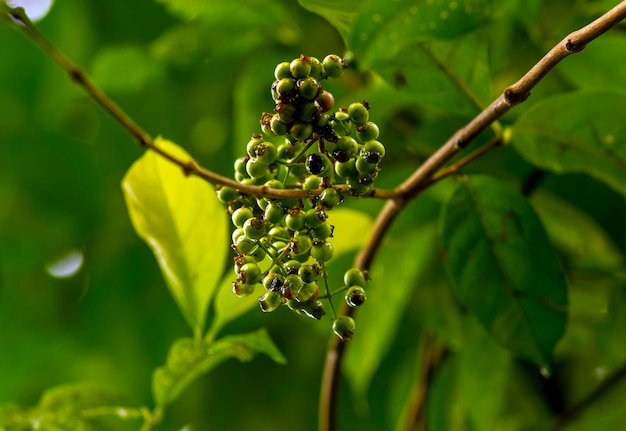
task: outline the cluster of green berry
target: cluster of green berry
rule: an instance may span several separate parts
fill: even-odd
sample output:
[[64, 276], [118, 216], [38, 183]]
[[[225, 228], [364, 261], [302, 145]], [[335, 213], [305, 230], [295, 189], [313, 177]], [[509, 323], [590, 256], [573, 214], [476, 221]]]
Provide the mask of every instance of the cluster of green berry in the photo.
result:
[[269, 313], [284, 304], [296, 312], [318, 320], [326, 314], [323, 299], [329, 303], [332, 314], [334, 332], [343, 339], [351, 338], [355, 322], [348, 316], [337, 317], [332, 302], [333, 295], [345, 292], [345, 300], [352, 308], [361, 305], [366, 297], [364, 289], [368, 274], [354, 267], [346, 272], [343, 287], [330, 292], [326, 264], [333, 256], [332, 236], [334, 228], [328, 221], [328, 213], [343, 201], [340, 184], [352, 195], [363, 195], [371, 190], [379, 169], [378, 165], [385, 152], [384, 146], [378, 141], [378, 127], [369, 121], [368, 102], [354, 103], [331, 114], [335, 98], [319, 84], [323, 79], [340, 77], [345, 69], [343, 59], [333, 54], [321, 61], [313, 57], [301, 56], [290, 62], [280, 63], [275, 70], [275, 80], [271, 88], [275, 104], [275, 113], [264, 113], [260, 121], [263, 134], [253, 134], [247, 145], [246, 154], [235, 161], [235, 179], [242, 184], [263, 185], [275, 189], [308, 190], [307, 198], [259, 198], [225, 186], [218, 190], [218, 199], [227, 204], [233, 225], [232, 247], [235, 252], [234, 269], [237, 277], [233, 284], [233, 292], [240, 296], [251, 295], [260, 285], [265, 290], [258, 300], [262, 310]]

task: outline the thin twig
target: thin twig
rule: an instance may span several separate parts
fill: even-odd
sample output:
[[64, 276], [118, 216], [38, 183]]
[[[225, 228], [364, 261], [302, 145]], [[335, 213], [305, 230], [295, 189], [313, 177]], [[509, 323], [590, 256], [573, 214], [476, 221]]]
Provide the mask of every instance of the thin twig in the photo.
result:
[[[590, 24], [568, 35], [552, 49], [519, 80], [509, 87], [484, 110], [457, 132], [418, 168], [408, 179], [394, 190], [403, 196], [388, 201], [379, 214], [368, 240], [356, 258], [355, 266], [362, 269], [369, 269], [382, 240], [398, 215], [410, 200], [414, 199], [417, 195], [445, 164], [483, 131], [512, 108], [526, 100], [530, 95], [531, 89], [553, 68], [564, 58], [583, 49], [592, 41], [626, 18], [626, 0], [625, 0]], [[327, 348], [327, 358], [324, 369], [319, 410], [319, 431], [336, 431], [336, 411], [338, 403], [339, 377], [345, 344], [336, 337], [332, 337]], [[344, 305], [342, 312], [353, 316], [353, 310]], [[444, 170], [438, 175], [444, 175]]]
[[[313, 190], [277, 189], [261, 185], [250, 185], [240, 183], [232, 179], [218, 174], [201, 166], [193, 160], [184, 160], [173, 155], [159, 147], [151, 136], [141, 127], [88, 77], [83, 70], [79, 68], [41, 34], [29, 19], [22, 8], [11, 8], [0, 2], [0, 6], [5, 11], [16, 25], [23, 31], [66, 72], [73, 81], [84, 88], [87, 93], [108, 112], [126, 129], [134, 136], [141, 146], [148, 148], [180, 167], [186, 175], [196, 176], [216, 185], [231, 187], [248, 194], [261, 198], [291, 198], [302, 199], [314, 197], [322, 193], [324, 188]], [[365, 196], [372, 198], [383, 199], [392, 199], [398, 196], [397, 192], [388, 190], [374, 189]], [[334, 186], [339, 190], [347, 193], [346, 186]]]

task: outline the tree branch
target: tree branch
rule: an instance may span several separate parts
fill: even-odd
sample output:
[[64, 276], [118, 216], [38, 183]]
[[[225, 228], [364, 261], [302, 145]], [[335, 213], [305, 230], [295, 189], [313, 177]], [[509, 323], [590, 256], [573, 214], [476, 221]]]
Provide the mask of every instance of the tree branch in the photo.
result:
[[[625, 0], [590, 24], [568, 35], [553, 48], [518, 81], [504, 90], [502, 94], [465, 126], [457, 131], [406, 180], [394, 190], [402, 196], [388, 201], [379, 214], [369, 238], [355, 260], [355, 266], [365, 270], [369, 269], [382, 240], [398, 215], [410, 200], [414, 199], [424, 188], [459, 168], [454, 165], [437, 173], [446, 163], [482, 132], [512, 108], [526, 100], [530, 95], [530, 91], [553, 68], [564, 58], [583, 49], [592, 41], [626, 18], [626, 0]], [[339, 378], [341, 363], [345, 349], [345, 343], [336, 337], [332, 337], [327, 348], [327, 356], [323, 375], [319, 413], [319, 431], [336, 431], [336, 411], [338, 402]], [[466, 164], [495, 147], [501, 137], [497, 137], [488, 147], [461, 163]], [[348, 315], [354, 315], [354, 309], [348, 307], [344, 304], [342, 312]]]

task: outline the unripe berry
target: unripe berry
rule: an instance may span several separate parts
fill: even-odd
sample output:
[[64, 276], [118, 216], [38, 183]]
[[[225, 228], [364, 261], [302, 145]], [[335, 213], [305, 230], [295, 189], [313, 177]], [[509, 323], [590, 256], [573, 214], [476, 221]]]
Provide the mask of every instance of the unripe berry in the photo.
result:
[[295, 260], [290, 260], [285, 263], [283, 267], [287, 273], [287, 274], [291, 275], [292, 274], [298, 274], [298, 272], [301, 266], [301, 263]]
[[363, 270], [356, 268], [349, 268], [344, 274], [343, 280], [345, 285], [349, 287], [354, 286], [365, 286], [366, 282], [368, 278], [367, 274]]
[[294, 293], [300, 290], [300, 289], [303, 285], [303, 282], [299, 275], [295, 274], [290, 274], [285, 277], [284, 284], [284, 288], [285, 290], [289, 290]]
[[263, 312], [271, 312], [280, 306], [282, 302], [282, 298], [280, 294], [276, 292], [272, 291], [267, 291], [263, 296], [258, 299], [260, 307]]
[[274, 75], [277, 80], [279, 80], [285, 78], [289, 78], [291, 77], [290, 64], [289, 62], [282, 62], [277, 65], [275, 69]]
[[285, 219], [286, 226], [290, 229], [294, 231], [298, 231], [304, 228], [305, 226], [304, 214], [302, 212], [299, 207], [294, 207], [289, 210], [287, 215]]
[[228, 203], [239, 198], [239, 193], [235, 188], [229, 187], [224, 186], [219, 189], [217, 193], [218, 197], [219, 200], [223, 203]]
[[339, 78], [343, 73], [344, 67], [343, 60], [339, 56], [335, 55], [328, 55], [323, 59], [322, 63], [325, 75], [329, 78]]
[[355, 322], [351, 317], [347, 316], [339, 316], [333, 323], [333, 332], [342, 340], [350, 340], [353, 335], [355, 327]]
[[361, 152], [365, 155], [365, 157], [369, 163], [373, 163], [378, 164], [385, 155], [385, 149], [384, 145], [380, 142], [376, 140], [370, 140], [365, 143], [363, 147]]
[[232, 290], [234, 294], [240, 297], [243, 297], [248, 296], [254, 292], [256, 285], [247, 284], [237, 281], [232, 283]]
[[319, 204], [323, 207], [327, 209], [331, 209], [337, 206], [341, 201], [341, 197], [336, 189], [332, 188], [326, 188], [320, 196], [319, 200]]
[[276, 87], [275, 87], [277, 94], [279, 100], [283, 100], [288, 99], [293, 96], [296, 89], [296, 80], [290, 77], [288, 78], [284, 78], [276, 82]]
[[368, 122], [369, 116], [368, 109], [364, 103], [360, 103], [356, 102], [358, 103], [353, 103], [349, 105], [348, 110], [348, 114], [352, 122], [358, 125], [364, 125]]
[[317, 265], [313, 265], [305, 264], [307, 265], [302, 265], [298, 271], [298, 275], [300, 276], [304, 283], [311, 283], [315, 281], [320, 274], [320, 270]]
[[311, 77], [308, 77], [297, 81], [296, 86], [301, 97], [307, 100], [313, 100], [319, 95], [321, 88], [315, 79]]
[[324, 308], [323, 304], [318, 300], [314, 301], [309, 301], [302, 303], [302, 307], [301, 311], [305, 313], [307, 316], [316, 320], [319, 320], [326, 314]]
[[300, 256], [306, 254], [308, 257], [308, 253], [312, 246], [312, 241], [308, 234], [297, 232], [294, 236], [291, 242], [291, 249], [295, 255]]
[[294, 122], [290, 128], [289, 133], [294, 139], [299, 141], [303, 141], [309, 138], [313, 131], [313, 127], [311, 124], [300, 122]]
[[268, 174], [268, 164], [261, 160], [257, 158], [252, 158], [248, 160], [246, 166], [246, 170], [249, 176], [254, 179], [262, 178]]
[[250, 253], [257, 245], [257, 241], [249, 238], [245, 236], [238, 237], [234, 245], [236, 251], [240, 254], [246, 255]]
[[311, 71], [311, 65], [310, 60], [308, 57], [301, 55], [300, 58], [294, 59], [290, 64], [291, 76], [296, 79], [300, 79], [308, 77]]
[[324, 240], [330, 237], [332, 237], [334, 228], [330, 223], [326, 222], [324, 222], [319, 226], [313, 229], [313, 233], [316, 240]]
[[234, 226], [239, 227], [243, 227], [246, 221], [254, 216], [251, 207], [241, 207], [234, 211], [231, 217], [232, 222]]
[[276, 292], [280, 292], [284, 284], [284, 277], [278, 273], [274, 273], [270, 272], [263, 280], [263, 285], [266, 290]]
[[316, 228], [320, 226], [324, 222], [325, 222], [328, 217], [325, 211], [321, 208], [312, 208], [307, 210], [305, 214], [305, 225], [309, 228]]
[[366, 300], [366, 294], [364, 289], [360, 286], [353, 286], [348, 289], [345, 295], [345, 300], [347, 304], [351, 307], [357, 307], [363, 304]]
[[250, 284], [255, 284], [260, 281], [261, 275], [261, 270], [259, 266], [255, 263], [247, 263], [240, 267], [238, 274], [238, 280], [243, 283]]
[[288, 125], [280, 121], [280, 116], [277, 114], [272, 117], [270, 124], [271, 129], [274, 133], [279, 136], [282, 136], [288, 133], [289, 129]]
[[378, 164], [376, 163], [372, 163], [368, 162], [366, 155], [360, 154], [356, 159], [355, 166], [360, 176], [366, 176], [376, 171]]
[[352, 177], [357, 175], [357, 171], [355, 165], [355, 159], [351, 159], [346, 162], [342, 163], [338, 161], [335, 162], [334, 167], [335, 172], [339, 177], [346, 178]]
[[243, 226], [244, 232], [247, 237], [255, 240], [260, 238], [266, 235], [267, 229], [267, 225], [261, 217], [254, 217], [247, 219]]
[[312, 301], [310, 300], [316, 299], [319, 294], [319, 288], [317, 284], [313, 282], [308, 282], [303, 285], [296, 293], [295, 297], [298, 301], [303, 302]]
[[312, 247], [311, 252], [312, 257], [321, 263], [329, 261], [333, 255], [334, 249], [331, 243], [327, 241], [323, 240], [315, 240]]
[[284, 210], [278, 203], [271, 202], [265, 209], [264, 216], [265, 220], [272, 224], [277, 224], [283, 221], [285, 214]]
[[321, 186], [322, 180], [322, 178], [316, 175], [309, 175], [305, 180], [303, 186], [304, 190], [313, 190], [317, 189]]
[[357, 127], [357, 135], [362, 142], [366, 142], [372, 140], [376, 140], [379, 135], [379, 128], [375, 123], [371, 122], [367, 122], [366, 124], [361, 126]]
[[323, 71], [323, 68], [321, 63], [320, 60], [315, 57], [309, 57], [309, 61], [311, 66], [310, 76], [315, 79], [320, 79], [321, 76]]

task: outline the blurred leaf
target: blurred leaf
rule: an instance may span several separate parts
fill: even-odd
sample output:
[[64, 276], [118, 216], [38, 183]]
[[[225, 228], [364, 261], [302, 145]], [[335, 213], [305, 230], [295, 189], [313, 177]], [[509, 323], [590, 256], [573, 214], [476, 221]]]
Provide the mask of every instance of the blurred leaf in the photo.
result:
[[121, 405], [125, 402], [121, 396], [106, 388], [92, 384], [86, 383], [73, 383], [58, 386], [47, 390], [42, 396], [38, 406], [41, 410], [52, 411], [67, 409], [76, 411], [105, 406]]
[[[170, 290], [189, 325], [198, 335], [203, 330], [208, 306], [215, 290], [228, 252], [227, 225], [224, 209], [217, 199], [213, 186], [197, 177], [184, 175], [181, 168], [152, 151], [148, 151], [134, 163], [124, 178], [122, 185], [132, 223], [139, 236], [152, 248]], [[154, 142], [159, 148], [182, 159], [192, 159], [185, 151], [172, 142], [159, 138]]]
[[306, 9], [321, 16], [337, 29], [345, 44], [349, 47], [349, 42], [353, 28], [353, 24], [361, 9], [368, 0], [298, 0], [300, 5]]
[[162, 63], [152, 58], [144, 47], [136, 46], [120, 46], [105, 48], [99, 53], [94, 62], [91, 73], [94, 80], [103, 90], [114, 92], [131, 92], [140, 90], [147, 84], [157, 82], [164, 78], [165, 71]]
[[[367, 287], [367, 305], [359, 311], [356, 330], [345, 360], [344, 371], [356, 395], [361, 397], [365, 395], [373, 376], [392, 343], [401, 318], [410, 301], [410, 297], [416, 286], [416, 280], [428, 261], [428, 254], [432, 252], [435, 241], [436, 230], [433, 225], [426, 225], [408, 232], [403, 238], [389, 238], [375, 262], [370, 273], [371, 279]], [[412, 340], [415, 344], [418, 340]]]
[[441, 2], [418, 0], [397, 0], [392, 2], [370, 1], [364, 6], [354, 24], [349, 46], [355, 53], [369, 63], [374, 59], [388, 59], [397, 56], [401, 50], [407, 47], [414, 47], [417, 42], [421, 42], [435, 38], [446, 39], [451, 39], [475, 29], [484, 23], [491, 15], [491, 0], [469, 0]]
[[454, 355], [444, 357], [429, 387], [428, 397], [426, 399], [426, 424], [425, 429], [432, 430], [461, 431], [473, 431], [467, 422], [465, 409], [466, 405], [466, 400], [462, 398], [458, 388], [459, 370], [458, 357]]
[[23, 429], [29, 424], [27, 423], [28, 419], [26, 413], [21, 410], [17, 405], [13, 404], [4, 404], [0, 406], [0, 430], [5, 431], [10, 431], [14, 429]]
[[495, 339], [517, 354], [542, 366], [549, 366], [554, 346], [564, 332], [567, 306], [567, 287], [558, 259], [536, 215], [524, 197], [509, 185], [494, 178], [479, 176], [462, 178], [456, 191], [444, 208], [441, 219], [443, 245], [447, 269], [457, 293]]
[[503, 396], [507, 388], [508, 380], [511, 369], [512, 357], [510, 353], [497, 344], [473, 318], [467, 328], [467, 342], [464, 347], [459, 353], [459, 393], [462, 399], [466, 400], [467, 407], [466, 411], [468, 416], [473, 423], [475, 431], [490, 431], [498, 428], [498, 421], [504, 402]]
[[546, 230], [549, 237], [557, 249], [564, 253], [570, 266], [588, 269], [616, 270], [623, 265], [623, 257], [612, 240], [602, 228], [589, 216], [557, 196], [543, 191], [539, 190], [534, 192], [530, 198], [532, 204]]
[[619, 193], [626, 196], [626, 146], [622, 145], [626, 138], [626, 124], [623, 118], [623, 108], [626, 104], [626, 95], [607, 92], [590, 92], [578, 91], [572, 93], [554, 96], [538, 104], [520, 117], [513, 127], [512, 140], [515, 149], [530, 162], [541, 168], [557, 173], [572, 172], [584, 172], [605, 183]]
[[420, 104], [444, 110], [448, 113], [466, 116], [473, 116], [489, 103], [490, 93], [490, 80], [488, 62], [488, 45], [477, 36], [472, 34], [453, 41], [434, 41], [417, 43], [403, 49], [389, 59], [381, 57], [374, 60], [371, 67], [398, 90], [410, 95]]
[[242, 362], [251, 361], [257, 353], [264, 353], [277, 363], [283, 364], [287, 361], [275, 345], [264, 328], [251, 333], [240, 335], [227, 336], [210, 344], [200, 340], [194, 340], [190, 338], [179, 339], [173, 344], [168, 355], [166, 365], [156, 369], [153, 375], [153, 395], [157, 406], [164, 406], [174, 401], [189, 384], [218, 365], [230, 358], [236, 358]]
[[224, 325], [234, 320], [254, 308], [259, 306], [258, 297], [259, 296], [256, 292], [244, 297], [239, 297], [232, 292], [232, 284], [237, 277], [230, 270], [225, 276], [219, 286], [217, 291], [214, 305], [215, 313], [206, 339], [210, 340], [217, 335]]

